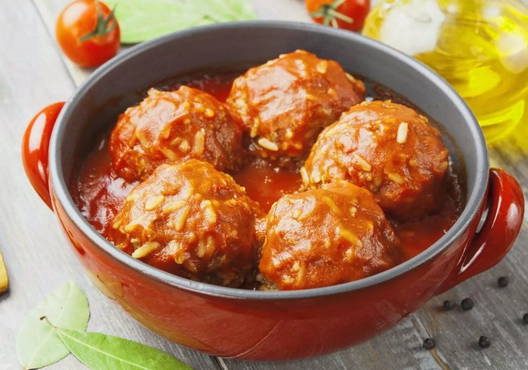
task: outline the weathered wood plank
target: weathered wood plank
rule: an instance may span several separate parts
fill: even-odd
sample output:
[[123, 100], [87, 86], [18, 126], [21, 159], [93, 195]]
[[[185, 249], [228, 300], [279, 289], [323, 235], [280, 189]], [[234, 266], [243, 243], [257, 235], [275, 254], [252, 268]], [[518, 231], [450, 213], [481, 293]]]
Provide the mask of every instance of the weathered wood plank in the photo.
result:
[[[40, 15], [44, 24], [50, 35], [53, 41], [55, 41], [55, 23], [59, 13], [64, 6], [71, 1], [66, 0], [32, 0]], [[76, 86], [80, 85], [90, 74], [94, 70], [87, 68], [79, 68], [61, 53], [58, 54]]]

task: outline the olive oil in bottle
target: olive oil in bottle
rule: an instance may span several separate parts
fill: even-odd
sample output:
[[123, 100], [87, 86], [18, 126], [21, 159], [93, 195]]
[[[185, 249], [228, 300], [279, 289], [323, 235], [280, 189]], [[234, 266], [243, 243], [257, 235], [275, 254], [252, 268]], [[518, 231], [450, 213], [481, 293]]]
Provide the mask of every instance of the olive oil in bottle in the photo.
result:
[[452, 84], [459, 93], [467, 102], [477, 117], [489, 143], [507, 135], [519, 124], [528, 117], [525, 113], [528, 109], [528, 7], [519, 0], [383, 0], [378, 2], [368, 17], [363, 32], [367, 36], [382, 41], [415, 57], [431, 67]]

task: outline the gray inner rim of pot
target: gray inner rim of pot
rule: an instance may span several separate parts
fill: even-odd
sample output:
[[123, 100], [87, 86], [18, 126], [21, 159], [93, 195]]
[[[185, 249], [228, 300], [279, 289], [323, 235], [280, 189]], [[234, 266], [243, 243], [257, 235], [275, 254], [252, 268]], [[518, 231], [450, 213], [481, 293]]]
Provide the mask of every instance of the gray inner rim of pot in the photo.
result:
[[[180, 288], [209, 295], [239, 299], [282, 299], [309, 298], [337, 294], [365, 288], [394, 278], [428, 261], [449, 246], [467, 228], [478, 209], [488, 183], [488, 160], [485, 142], [477, 122], [465, 103], [445, 81], [424, 65], [385, 45], [353, 33], [316, 25], [276, 21], [248, 21], [207, 26], [171, 34], [133, 47], [96, 70], [79, 89], [63, 110], [54, 129], [50, 146], [50, 178], [55, 194], [68, 216], [90, 240], [115, 259], [151, 277]], [[245, 67], [259, 64], [294, 49], [306, 49], [323, 58], [338, 60], [345, 69], [381, 83], [405, 97], [439, 123], [448, 136], [453, 137], [461, 153], [454, 160], [465, 167], [467, 192], [465, 208], [457, 221], [445, 235], [422, 253], [386, 271], [357, 281], [321, 288], [292, 291], [255, 291], [223, 287], [189, 280], [154, 268], [117, 249], [95, 230], [82, 215], [73, 201], [68, 189], [72, 173], [76, 166], [75, 159], [93, 145], [96, 135], [109, 128], [108, 123], [127, 107], [137, 103], [142, 97], [145, 89], [167, 78], [194, 71], [216, 70], [220, 67]]]

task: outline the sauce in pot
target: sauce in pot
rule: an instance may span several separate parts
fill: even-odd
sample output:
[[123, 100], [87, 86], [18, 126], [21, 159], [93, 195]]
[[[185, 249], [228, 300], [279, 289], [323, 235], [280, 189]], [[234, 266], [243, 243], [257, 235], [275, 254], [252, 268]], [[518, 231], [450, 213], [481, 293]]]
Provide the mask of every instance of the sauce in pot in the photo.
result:
[[[108, 132], [97, 142], [93, 150], [85, 159], [71, 185], [72, 193], [77, 204], [82, 213], [98, 232], [105, 235], [109, 232], [111, 221], [122, 205], [126, 196], [138, 182], [128, 183], [113, 172], [108, 147]], [[448, 231], [458, 217], [463, 203], [463, 195], [457, 174], [451, 171], [446, 182], [447, 186], [446, 199], [439, 211], [433, 215], [411, 221], [401, 222], [389, 219], [402, 243], [403, 259], [409, 259], [426, 249]], [[231, 174], [240, 185], [244, 186], [249, 197], [258, 202], [264, 212], [268, 211], [272, 204], [283, 195], [295, 192], [301, 184], [301, 177], [296, 169], [278, 168], [262, 159], [254, 159], [239, 171]], [[225, 73], [216, 75], [196, 75], [161, 84], [161, 89], [173, 89], [183, 84], [201, 89], [213, 95], [223, 102], [229, 93], [233, 79], [238, 75], [233, 73]], [[395, 101], [409, 103], [389, 90], [367, 82], [370, 95], [375, 98], [385, 99], [390, 98]]]

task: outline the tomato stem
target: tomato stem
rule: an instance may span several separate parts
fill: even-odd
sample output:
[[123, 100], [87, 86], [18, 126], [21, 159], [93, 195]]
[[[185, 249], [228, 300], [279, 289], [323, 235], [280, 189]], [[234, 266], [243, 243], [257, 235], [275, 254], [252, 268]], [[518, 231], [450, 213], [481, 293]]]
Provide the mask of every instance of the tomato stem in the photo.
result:
[[311, 16], [315, 18], [322, 18], [323, 24], [327, 26], [330, 25], [338, 29], [338, 19], [347, 23], [353, 24], [354, 19], [338, 11], [338, 8], [347, 0], [335, 0], [334, 2], [327, 4], [322, 4], [318, 10], [310, 13]]
[[83, 42], [96, 37], [103, 36], [111, 32], [115, 27], [115, 12], [116, 6], [111, 11], [106, 17], [101, 9], [98, 0], [95, 3], [96, 8], [97, 20], [94, 30], [82, 36], [79, 40]]
[[354, 20], [350, 17], [347, 16], [342, 13], [336, 11], [332, 9], [329, 9], [328, 12], [331, 15], [335, 17], [348, 23], [353, 23]]

